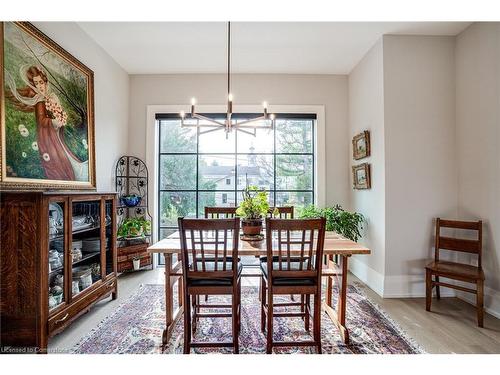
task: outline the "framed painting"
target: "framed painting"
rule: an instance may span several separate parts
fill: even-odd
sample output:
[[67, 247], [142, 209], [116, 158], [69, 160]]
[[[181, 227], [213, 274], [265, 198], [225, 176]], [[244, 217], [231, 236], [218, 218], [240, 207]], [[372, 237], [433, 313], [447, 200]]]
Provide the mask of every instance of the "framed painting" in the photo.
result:
[[370, 131], [365, 131], [361, 133], [354, 136], [352, 141], [353, 147], [353, 158], [356, 160], [364, 158], [370, 156]]
[[370, 164], [366, 163], [365, 163], [352, 167], [353, 179], [353, 189], [370, 189], [371, 187]]
[[0, 185], [1, 189], [95, 189], [95, 158], [94, 125], [93, 72], [87, 67], [28, 22], [0, 22], [0, 82], [1, 86], [0, 103], [1, 134], [0, 139], [0, 154], [1, 162]]

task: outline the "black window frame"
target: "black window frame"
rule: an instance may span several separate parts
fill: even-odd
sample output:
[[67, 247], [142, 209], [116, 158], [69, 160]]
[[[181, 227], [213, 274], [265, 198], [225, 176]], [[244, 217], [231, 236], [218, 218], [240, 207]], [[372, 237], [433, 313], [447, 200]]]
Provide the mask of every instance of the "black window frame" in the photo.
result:
[[[316, 114], [306, 114], [291, 113], [276, 114], [276, 120], [283, 119], [287, 120], [292, 119], [311, 120], [312, 141], [311, 152], [291, 153], [276, 152], [276, 131], [273, 131], [273, 152], [238, 152], [238, 131], [234, 130], [235, 134], [234, 140], [235, 144], [234, 152], [227, 153], [199, 152], [199, 146], [200, 128], [197, 129], [196, 140], [196, 152], [162, 152], [161, 143], [162, 120], [180, 120], [179, 114], [165, 113], [157, 113], [155, 126], [158, 126], [158, 153], [157, 157], [158, 167], [158, 186], [156, 186], [158, 203], [156, 221], [159, 239], [162, 230], [172, 230], [177, 229], [177, 226], [167, 225], [161, 225], [161, 196], [162, 192], [186, 192], [195, 193], [196, 205], [196, 217], [200, 217], [199, 206], [199, 194], [205, 192], [233, 193], [235, 204], [238, 202], [238, 194], [242, 192], [238, 188], [238, 181], [241, 176], [238, 175], [238, 167], [237, 160], [238, 156], [259, 155], [273, 156], [273, 189], [265, 190], [272, 194], [272, 204], [276, 206], [277, 193], [311, 193], [312, 200], [311, 203], [315, 205], [316, 173], [316, 149], [315, 145], [317, 133], [317, 118]], [[277, 157], [281, 155], [306, 155], [311, 157], [312, 161], [312, 185], [310, 190], [303, 190], [277, 189], [276, 183]], [[233, 155], [235, 158], [235, 164], [234, 187], [231, 189], [221, 189], [209, 190], [199, 189], [199, 164], [200, 156], [207, 155]], [[196, 189], [161, 189], [161, 155], [196, 155]], [[233, 119], [246, 119], [258, 117], [261, 114], [245, 113], [239, 113], [232, 116]], [[225, 118], [225, 114], [211, 113], [205, 113], [204, 116], [212, 118]], [[159, 253], [158, 265], [164, 265], [163, 258]]]

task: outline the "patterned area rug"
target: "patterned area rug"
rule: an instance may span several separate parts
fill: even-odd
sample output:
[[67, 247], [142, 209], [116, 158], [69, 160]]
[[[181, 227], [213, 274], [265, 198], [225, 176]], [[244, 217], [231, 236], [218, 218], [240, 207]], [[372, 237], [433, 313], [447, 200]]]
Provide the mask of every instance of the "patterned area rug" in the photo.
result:
[[[143, 285], [110, 315], [72, 349], [71, 353], [82, 354], [101, 353], [105, 354], [116, 353], [162, 353], [161, 342], [162, 332], [165, 326], [164, 293], [163, 285], [149, 285]], [[358, 287], [350, 285], [348, 291], [347, 326], [350, 330], [351, 345], [343, 345], [338, 331], [326, 314], [322, 314], [322, 345], [324, 354], [349, 354], [386, 353], [401, 354], [424, 353], [423, 349], [406, 336], [402, 330], [378, 307], [368, 300]], [[265, 353], [266, 338], [260, 329], [260, 304], [258, 300], [257, 289], [253, 287], [242, 287], [242, 328], [240, 336], [240, 353]], [[206, 338], [215, 341], [231, 341], [231, 323], [229, 318], [200, 318], [194, 339], [200, 341]], [[274, 331], [275, 340], [297, 341], [311, 338], [305, 330], [303, 321], [299, 318], [275, 318]], [[180, 318], [175, 328], [171, 339], [163, 353], [183, 353], [183, 322]], [[298, 347], [292, 348], [275, 349], [275, 353], [315, 353], [315, 348]], [[214, 352], [219, 353], [230, 353], [231, 349], [223, 348], [197, 349], [191, 351], [198, 353]], [[209, 303], [217, 303], [226, 302], [223, 297], [210, 296]]]

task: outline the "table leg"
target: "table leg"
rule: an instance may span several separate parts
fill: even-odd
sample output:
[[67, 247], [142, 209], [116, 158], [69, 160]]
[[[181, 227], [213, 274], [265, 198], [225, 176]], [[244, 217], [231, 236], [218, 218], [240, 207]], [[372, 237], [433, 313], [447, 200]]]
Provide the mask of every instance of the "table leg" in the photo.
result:
[[[345, 323], [346, 309], [347, 285], [348, 263], [348, 259], [349, 255], [343, 255], [340, 257], [341, 261], [341, 267], [342, 271], [341, 280], [339, 287], [339, 292], [337, 306], [337, 311], [335, 312], [331, 303], [328, 303], [328, 298], [323, 304], [325, 311], [332, 321], [337, 327], [339, 329], [342, 340], [345, 344], [349, 344], [349, 333]], [[327, 293], [331, 293], [332, 291], [328, 289], [331, 283], [328, 283], [327, 287]]]
[[[166, 327], [163, 332], [162, 339], [162, 343], [165, 348], [168, 343], [177, 320], [182, 316], [184, 300], [183, 299], [183, 291], [182, 278], [179, 274], [174, 272], [173, 267], [172, 254], [165, 253], [165, 305], [166, 323]], [[174, 295], [174, 284], [178, 279], [178, 295], [179, 307], [175, 312], [174, 309], [173, 297]]]

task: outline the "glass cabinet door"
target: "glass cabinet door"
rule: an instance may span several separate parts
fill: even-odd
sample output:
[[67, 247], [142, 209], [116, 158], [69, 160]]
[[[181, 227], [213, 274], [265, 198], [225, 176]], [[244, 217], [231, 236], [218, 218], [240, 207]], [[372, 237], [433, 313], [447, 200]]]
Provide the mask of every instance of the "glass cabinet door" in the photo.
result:
[[71, 284], [72, 298], [75, 298], [98, 281], [102, 279], [101, 274], [101, 200], [94, 201], [72, 201], [72, 219], [71, 254], [72, 268], [71, 272], [72, 278]]
[[105, 203], [105, 250], [105, 267], [106, 265], [105, 274], [107, 276], [113, 273], [114, 269], [113, 258], [113, 245], [115, 228], [115, 224], [113, 220], [114, 215], [113, 214], [114, 209], [113, 204], [113, 200], [106, 200]]
[[49, 241], [48, 260], [48, 301], [49, 311], [54, 309], [65, 302], [68, 298], [65, 294], [65, 279], [64, 281], [65, 258], [65, 202], [49, 202], [48, 213], [48, 237]]

